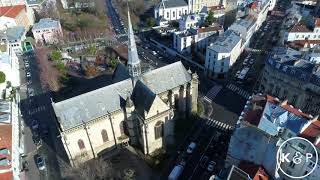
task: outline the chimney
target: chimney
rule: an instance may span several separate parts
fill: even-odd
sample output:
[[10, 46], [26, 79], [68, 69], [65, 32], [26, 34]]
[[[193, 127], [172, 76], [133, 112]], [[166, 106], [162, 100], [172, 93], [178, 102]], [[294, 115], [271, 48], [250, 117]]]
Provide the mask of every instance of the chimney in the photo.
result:
[[285, 99], [282, 103], [281, 101], [281, 106], [284, 106], [288, 104], [288, 99]]

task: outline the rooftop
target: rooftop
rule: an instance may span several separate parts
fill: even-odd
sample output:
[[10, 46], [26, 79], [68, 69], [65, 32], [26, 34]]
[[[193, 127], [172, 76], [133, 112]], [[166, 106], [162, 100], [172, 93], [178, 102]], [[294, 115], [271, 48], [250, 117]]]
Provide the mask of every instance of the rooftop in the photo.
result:
[[39, 19], [41, 20], [37, 23], [35, 23], [32, 29], [33, 30], [40, 30], [48, 28], [60, 27], [60, 21], [58, 20], [54, 20], [50, 18], [46, 18], [42, 19]]
[[311, 83], [320, 86], [320, 76], [319, 72], [320, 70], [320, 66], [312, 63], [310, 61], [306, 60], [300, 58], [301, 54], [292, 50], [289, 51], [282, 48], [282, 49], [277, 48], [273, 50], [266, 63], [268, 65], [274, 68], [287, 75], [294, 77], [298, 80]]
[[4, 6], [0, 7], [0, 17], [3, 16], [14, 18], [24, 9], [25, 9], [25, 5], [16, 5], [14, 6]]
[[252, 179], [257, 180], [268, 180], [269, 178], [269, 177], [265, 170], [262, 166], [254, 164], [254, 163], [249, 162], [245, 161], [241, 161], [239, 165], [239, 168], [248, 174]]
[[312, 30], [308, 28], [307, 27], [304, 23], [300, 22], [296, 24], [288, 31], [293, 33], [298, 32], [312, 32]]
[[268, 95], [264, 96], [260, 95], [253, 95], [251, 99], [247, 105], [246, 104], [246, 109], [240, 118], [249, 123], [255, 126], [265, 132], [273, 136], [277, 135], [280, 128], [288, 129], [295, 134], [307, 137], [313, 141], [317, 138], [320, 133], [320, 123], [319, 116], [314, 117], [310, 115], [304, 113], [299, 109], [297, 109], [287, 103], [287, 100], [281, 101], [278, 99]]
[[12, 125], [10, 124], [6, 124], [0, 123], [0, 171], [3, 169], [7, 169], [11, 168], [11, 163], [12, 143]]
[[119, 78], [119, 82], [88, 92], [60, 102], [54, 103], [53, 105], [56, 115], [60, 118], [59, 120], [64, 130], [70, 129], [74, 127], [79, 126], [85, 122], [87, 122], [112, 112], [119, 110], [123, 107], [126, 99], [130, 96], [135, 104], [139, 101], [132, 96], [133, 91], [150, 91], [156, 95], [183, 84], [191, 80], [191, 74], [187, 72], [187, 71], [181, 62], [176, 62], [160, 68], [153, 70], [141, 75], [139, 78], [139, 82], [133, 88], [132, 80], [126, 76]]
[[186, 0], [164, 0], [160, 2], [159, 5], [161, 7], [168, 8], [172, 8], [177, 7], [186, 6], [188, 5]]
[[0, 31], [0, 38], [4, 38], [8, 40], [8, 41], [21, 40], [22, 36], [24, 35], [25, 31], [24, 27], [19, 26], [17, 27], [12, 27], [7, 29], [3, 31]]
[[210, 48], [210, 49], [219, 53], [230, 53], [233, 49], [241, 40], [240, 36], [235, 33], [235, 32], [231, 30], [226, 30], [222, 35], [218, 37], [214, 43], [210, 44], [211, 45], [207, 47]]

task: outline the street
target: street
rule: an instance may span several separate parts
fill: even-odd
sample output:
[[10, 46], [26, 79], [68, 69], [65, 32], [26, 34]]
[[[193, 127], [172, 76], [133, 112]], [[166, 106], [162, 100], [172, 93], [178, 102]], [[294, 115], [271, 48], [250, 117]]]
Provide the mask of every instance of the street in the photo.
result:
[[[31, 180], [35, 180], [60, 179], [60, 169], [58, 163], [58, 159], [66, 160], [66, 155], [59, 139], [58, 138], [58, 131], [50, 99], [50, 93], [42, 88], [38, 63], [33, 52], [31, 52], [23, 55], [20, 59], [20, 73], [23, 86], [20, 88], [21, 102], [21, 109], [22, 119], [25, 125], [24, 133], [25, 143], [25, 153], [27, 156], [28, 167], [27, 178]], [[44, 169], [39, 171], [39, 164], [36, 163], [38, 157], [42, 157], [44, 160]]]

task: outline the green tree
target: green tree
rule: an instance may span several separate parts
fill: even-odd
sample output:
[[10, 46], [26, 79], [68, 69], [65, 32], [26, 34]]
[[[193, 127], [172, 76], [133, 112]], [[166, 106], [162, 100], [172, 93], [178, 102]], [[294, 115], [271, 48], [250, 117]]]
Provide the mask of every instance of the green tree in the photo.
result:
[[154, 18], [150, 17], [148, 18], [147, 19], [147, 23], [148, 27], [154, 27], [156, 24], [156, 22]]
[[63, 62], [62, 61], [58, 61], [60, 62], [56, 63], [56, 67], [60, 73], [60, 74], [64, 75], [65, 73], [65, 66]]
[[118, 65], [119, 62], [116, 58], [112, 57], [110, 59], [110, 65], [113, 69], [114, 68]]
[[60, 51], [56, 50], [52, 52], [51, 55], [51, 59], [54, 61], [60, 61], [62, 59], [62, 55]]
[[0, 84], [5, 82], [6, 81], [6, 77], [4, 73], [1, 71], [0, 72]]
[[208, 27], [208, 26], [212, 25], [212, 23], [216, 21], [216, 17], [215, 19], [213, 11], [209, 11], [208, 15], [205, 20], [204, 25], [204, 26]]

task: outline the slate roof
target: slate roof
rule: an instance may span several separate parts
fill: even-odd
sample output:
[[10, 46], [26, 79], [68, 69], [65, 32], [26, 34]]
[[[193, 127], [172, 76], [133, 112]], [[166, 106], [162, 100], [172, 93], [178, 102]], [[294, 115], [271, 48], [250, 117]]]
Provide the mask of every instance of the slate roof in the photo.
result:
[[320, 78], [317, 74], [317, 69], [316, 65], [306, 60], [298, 58], [298, 56], [296, 57], [288, 55], [287, 56], [279, 55], [275, 51], [274, 55], [269, 56], [267, 60], [266, 64], [272, 67], [280, 72], [290, 76], [298, 80], [305, 82], [309, 82], [314, 84], [318, 86], [320, 86]]
[[231, 30], [227, 30], [223, 35], [219, 36], [214, 43], [210, 44], [211, 45], [207, 47], [209, 48], [216, 52], [221, 53], [230, 53], [235, 46], [241, 41], [241, 37], [235, 33], [235, 32]]
[[124, 80], [130, 78], [128, 69], [127, 69], [125, 65], [121, 63], [119, 63], [114, 71], [112, 78], [113, 83], [119, 82]]
[[[131, 79], [126, 79], [102, 88], [59, 102], [53, 104], [56, 115], [63, 129], [66, 130], [80, 125], [84, 122], [88, 122], [96, 118], [107, 114], [107, 112], [112, 112], [122, 108], [122, 106], [129, 95], [134, 103], [141, 112], [145, 110], [148, 111], [156, 95], [179, 86], [191, 81], [191, 76], [180, 61], [179, 61], [157, 69], [153, 70], [141, 75], [137, 81], [135, 87], [133, 87]], [[120, 73], [120, 68], [124, 68], [120, 66], [119, 71]]]
[[74, 97], [54, 104], [53, 106], [56, 114], [62, 126], [65, 130], [81, 125], [83, 121], [88, 122], [94, 119], [107, 114], [115, 111], [121, 109], [121, 102], [127, 98], [128, 92], [132, 92], [132, 83], [130, 79], [128, 79], [123, 81], [83, 94]]
[[139, 80], [138, 80], [134, 88], [131, 99], [132, 99], [133, 102], [136, 109], [142, 118], [143, 116], [144, 118], [144, 112], [149, 112], [150, 109], [156, 96], [157, 95], [153, 92], [144, 84]]
[[33, 31], [36, 30], [40, 30], [44, 29], [49, 28], [59, 27], [60, 25], [60, 21], [51, 19], [52, 18], [42, 18], [44, 19], [39, 19], [41, 20], [37, 23], [35, 23], [32, 29]]
[[140, 80], [150, 88], [155, 94], [159, 94], [166, 91], [184, 84], [190, 81], [191, 79], [191, 75], [187, 71], [183, 64], [179, 61], [177, 62], [176, 62], [148, 72], [144, 74], [140, 77]]
[[5, 30], [0, 33], [0, 37], [2, 37], [8, 40], [8, 41], [21, 40], [22, 36], [24, 35], [25, 31], [24, 27], [20, 26], [15, 26], [17, 27], [12, 27]]
[[[253, 108], [247, 112], [245, 116], [245, 120], [251, 124], [256, 126], [260, 129], [269, 134], [273, 136], [277, 135], [280, 128], [284, 128], [289, 129], [294, 133], [299, 134], [304, 125], [310, 120], [310, 117], [292, 106], [291, 106], [272, 97], [267, 95], [265, 98], [259, 98], [260, 96], [254, 96], [251, 101]], [[256, 97], [260, 100], [255, 101]], [[253, 117], [252, 113], [255, 113]]]
[[[179, 7], [184, 6], [188, 6], [187, 2], [185, 1], [187, 0], [163, 0], [164, 7], [167, 8]], [[160, 3], [162, 3], [161, 1]]]

